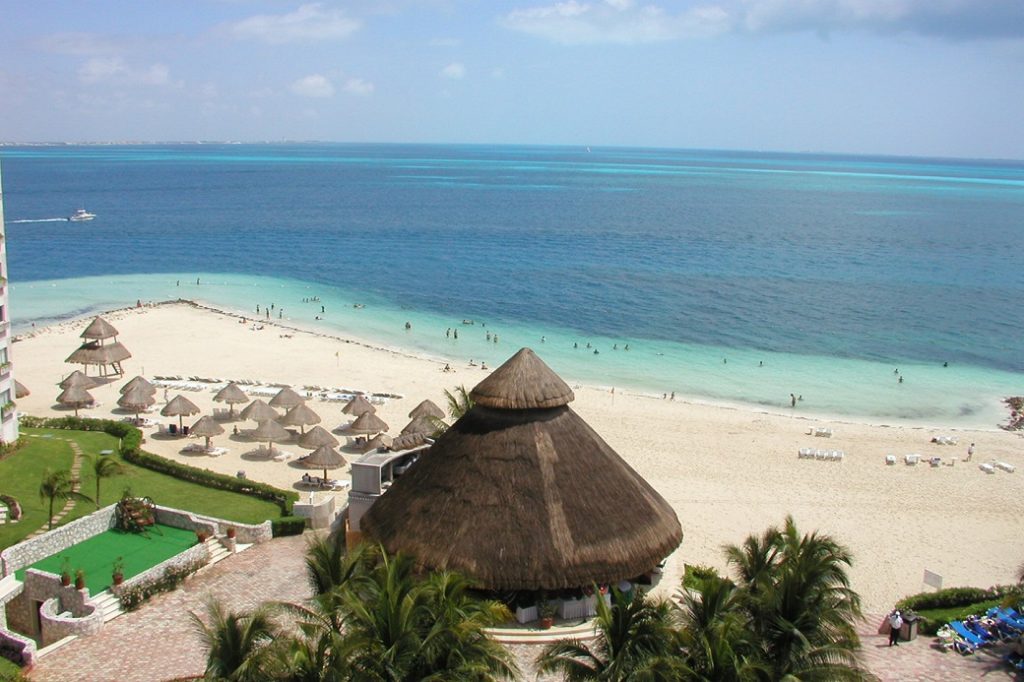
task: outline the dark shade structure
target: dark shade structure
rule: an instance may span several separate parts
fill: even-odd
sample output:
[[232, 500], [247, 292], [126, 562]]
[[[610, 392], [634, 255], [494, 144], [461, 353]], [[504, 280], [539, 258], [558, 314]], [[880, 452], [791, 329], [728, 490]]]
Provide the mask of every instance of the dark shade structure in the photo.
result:
[[414, 419], [402, 429], [400, 435], [421, 434], [429, 435], [435, 433], [439, 428], [438, 421], [430, 419], [426, 416], [419, 416]]
[[205, 415], [195, 422], [191, 429], [193, 435], [204, 437], [206, 442], [205, 448], [208, 452], [211, 447], [211, 437], [224, 434], [224, 428], [211, 417], [213, 416]]
[[132, 379], [119, 389], [119, 391], [122, 395], [127, 392], [136, 388], [141, 389], [151, 394], [156, 394], [156, 386], [140, 375]]
[[350, 424], [342, 428], [342, 432], [355, 435], [362, 435], [377, 434], [389, 430], [389, 426], [382, 419], [372, 412], [364, 412], [359, 416]]
[[179, 431], [183, 432], [183, 416], [189, 416], [197, 414], [201, 411], [199, 407], [182, 395], [177, 395], [166, 404], [161, 410], [161, 415], [166, 416], [179, 416]]
[[298, 442], [299, 446], [306, 449], [315, 449], [323, 445], [327, 445], [333, 447], [339, 445], [339, 441], [329, 432], [321, 426], [315, 426], [308, 432], [306, 432], [299, 437]]
[[80, 387], [88, 390], [97, 386], [99, 382], [87, 376], [80, 370], [75, 370], [59, 383], [60, 388], [64, 389], [72, 387]]
[[85, 340], [82, 345], [67, 358], [66, 362], [74, 364], [83, 364], [87, 369], [90, 364], [98, 366], [101, 374], [107, 374], [107, 366], [111, 367], [115, 375], [124, 374], [120, 363], [132, 357], [130, 353], [117, 339], [117, 330], [101, 317], [97, 316], [79, 336]]
[[58, 396], [56, 400], [58, 403], [73, 408], [77, 418], [78, 410], [94, 403], [94, 398], [89, 393], [87, 389], [81, 386], [69, 386], [62, 391]]
[[249, 420], [259, 422], [270, 419], [276, 419], [281, 415], [261, 399], [255, 399], [241, 411], [240, 416], [245, 420]]
[[567, 404], [575, 397], [567, 385], [529, 349], [522, 349], [471, 391], [476, 405], [444, 433], [420, 460], [371, 506], [359, 523], [363, 532], [390, 552], [411, 553], [423, 569], [460, 571], [484, 588], [494, 590], [550, 590], [616, 582], [647, 573], [678, 546], [682, 539], [681, 525], [669, 504], [610, 448]]
[[288, 410], [286, 414], [278, 419], [279, 423], [285, 426], [299, 426], [302, 433], [304, 433], [304, 427], [308, 425], [314, 425], [321, 422], [320, 416], [313, 410], [304, 403], [299, 403]]
[[270, 407], [281, 408], [288, 410], [296, 406], [305, 402], [305, 398], [300, 395], [289, 387], [283, 387], [269, 402]]
[[353, 398], [344, 406], [342, 410], [344, 414], [359, 416], [365, 413], [375, 413], [376, 411], [375, 407], [371, 404], [361, 395], [358, 395]]
[[19, 381], [15, 379], [14, 383], [15, 391], [15, 399], [20, 399], [26, 397], [31, 394], [30, 390]]
[[443, 419], [446, 415], [444, 410], [428, 399], [423, 401], [410, 411], [408, 415], [411, 419], [415, 419], [419, 417], [432, 417], [438, 419]]
[[219, 391], [212, 399], [216, 402], [224, 402], [229, 404], [230, 413], [230, 417], [234, 419], [234, 405], [249, 402], [249, 398], [241, 388], [236, 383], [231, 382]]
[[323, 479], [327, 481], [327, 470], [344, 466], [347, 463], [343, 456], [336, 451], [330, 446], [325, 444], [320, 446], [309, 455], [301, 460], [301, 463], [308, 468], [323, 468]]
[[259, 422], [257, 428], [249, 434], [255, 440], [268, 442], [268, 455], [273, 456], [273, 443], [288, 440], [291, 435], [285, 428], [272, 419], [268, 419]]

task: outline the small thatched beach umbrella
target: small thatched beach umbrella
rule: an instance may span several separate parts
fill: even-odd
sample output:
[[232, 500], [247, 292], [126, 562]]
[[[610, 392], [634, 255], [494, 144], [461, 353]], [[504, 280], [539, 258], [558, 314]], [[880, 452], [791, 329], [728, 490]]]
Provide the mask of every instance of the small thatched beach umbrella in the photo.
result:
[[298, 445], [303, 448], [312, 450], [324, 445], [328, 445], [332, 447], [339, 445], [339, 441], [329, 432], [321, 426], [314, 426], [309, 432], [305, 432], [298, 440]]
[[205, 415], [198, 420], [191, 428], [191, 434], [198, 436], [205, 437], [206, 441], [206, 450], [211, 449], [211, 438], [214, 436], [224, 434], [224, 428], [211, 417], [213, 416]]
[[419, 417], [433, 417], [437, 419], [443, 419], [446, 415], [444, 411], [428, 398], [412, 409], [408, 415], [411, 419], [415, 419]]
[[73, 407], [75, 412], [75, 416], [78, 417], [78, 410], [82, 407], [92, 404], [95, 400], [84, 387], [78, 386], [69, 386], [62, 391], [58, 396], [56, 400], [58, 403], [63, 405]]
[[65, 389], [71, 387], [80, 387], [88, 390], [97, 386], [100, 383], [86, 375], [80, 370], [75, 370], [59, 383], [60, 388]]
[[15, 380], [14, 382], [15, 390], [15, 399], [20, 399], [26, 397], [31, 394], [30, 390], [19, 381]]
[[183, 431], [183, 416], [189, 416], [200, 413], [201, 409], [184, 396], [179, 394], [170, 400], [161, 410], [161, 415], [166, 416], [179, 416], [179, 431]]
[[376, 411], [375, 407], [371, 404], [361, 395], [357, 395], [348, 402], [343, 408], [343, 413], [346, 414], [357, 416], [357, 417], [365, 413], [375, 413]]
[[400, 435], [421, 434], [432, 434], [438, 430], [438, 422], [425, 416], [418, 416], [411, 421], [406, 427], [402, 429]]
[[391, 448], [393, 441], [391, 437], [384, 434], [379, 434], [367, 442], [363, 449], [363, 453], [374, 451], [383, 448]]
[[275, 420], [281, 415], [261, 399], [255, 399], [241, 411], [240, 415], [242, 419], [259, 422], [271, 419]]
[[277, 422], [272, 419], [268, 419], [260, 421], [256, 429], [252, 431], [251, 436], [254, 439], [260, 441], [267, 441], [269, 454], [273, 455], [273, 443], [287, 440], [290, 436], [289, 432]]
[[134, 412], [137, 420], [139, 413], [155, 404], [155, 398], [153, 394], [149, 393], [142, 387], [137, 387], [122, 394], [116, 403], [121, 407]]
[[377, 434], [389, 430], [389, 426], [379, 417], [375, 414], [371, 412], [365, 412], [344, 428], [344, 432], [356, 435], [364, 435]]
[[97, 316], [80, 335], [81, 338], [92, 340], [104, 340], [110, 338], [116, 339], [118, 332], [111, 324], [101, 317]]
[[149, 393], [151, 395], [156, 393], [156, 387], [150, 382], [142, 376], [136, 376], [120, 388], [119, 391], [122, 394], [134, 389], [139, 389]]
[[301, 403], [291, 408], [285, 415], [278, 420], [279, 423], [286, 426], [299, 426], [303, 434], [305, 425], [312, 425], [320, 423], [321, 419], [319, 415], [304, 403]]
[[346, 461], [342, 455], [333, 449], [333, 447], [325, 444], [320, 446], [307, 457], [303, 459], [303, 465], [312, 468], [323, 468], [323, 479], [327, 481], [327, 470], [337, 468], [345, 465]]
[[458, 571], [483, 588], [496, 591], [576, 588], [593, 584], [613, 584], [649, 572], [681, 543], [682, 529], [672, 507], [567, 405], [575, 398], [569, 386], [530, 350], [523, 348], [470, 392], [475, 405], [434, 443], [427, 454], [374, 503], [360, 521], [360, 531], [391, 553], [406, 552], [426, 571]]
[[289, 387], [283, 387], [269, 402], [270, 407], [281, 408], [288, 410], [296, 406], [305, 402], [305, 398], [300, 395]]
[[224, 402], [229, 404], [231, 418], [234, 418], [234, 405], [249, 402], [249, 398], [239, 386], [232, 381], [219, 391], [212, 399], [216, 402]]

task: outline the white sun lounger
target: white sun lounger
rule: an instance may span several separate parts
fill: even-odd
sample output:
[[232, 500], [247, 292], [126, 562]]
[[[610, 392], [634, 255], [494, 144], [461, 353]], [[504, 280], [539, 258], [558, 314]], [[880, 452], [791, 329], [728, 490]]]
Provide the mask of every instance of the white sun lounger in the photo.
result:
[[906, 465], [913, 466], [918, 464], [920, 460], [920, 454], [907, 454], [904, 458]]
[[1005, 462], [995, 462], [994, 465], [995, 467], [1004, 471], [1008, 473], [1013, 473], [1015, 470], [1015, 466]]
[[979, 464], [979, 469], [988, 474], [995, 474], [995, 469], [992, 464], [986, 463]]

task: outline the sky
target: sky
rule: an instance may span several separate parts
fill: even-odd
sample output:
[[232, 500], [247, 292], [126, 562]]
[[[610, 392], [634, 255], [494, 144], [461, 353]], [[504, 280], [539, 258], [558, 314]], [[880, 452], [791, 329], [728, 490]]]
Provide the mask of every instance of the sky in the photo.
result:
[[0, 140], [8, 142], [251, 141], [293, 140], [671, 147], [1024, 159], [1024, 0], [354, 0], [349, 2], [264, 0], [8, 0], [0, 24]]

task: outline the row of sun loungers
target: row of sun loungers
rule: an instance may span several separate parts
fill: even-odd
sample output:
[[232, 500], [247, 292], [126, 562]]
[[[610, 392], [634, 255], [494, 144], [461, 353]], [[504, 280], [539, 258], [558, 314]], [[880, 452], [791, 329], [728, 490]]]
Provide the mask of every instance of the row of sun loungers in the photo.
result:
[[939, 435], [933, 438], [931, 442], [942, 445], [958, 445], [958, 440], [956, 437]]
[[811, 448], [801, 448], [798, 452], [798, 457], [802, 459], [811, 459], [829, 461], [842, 461], [845, 456], [845, 452], [841, 450], [830, 450]]
[[211, 456], [220, 456], [228, 453], [228, 449], [223, 447], [218, 447], [212, 446], [208, 448], [198, 443], [192, 443], [182, 448], [182, 452], [205, 454]]
[[811, 428], [811, 435], [818, 437], [822, 437], [831, 438], [833, 434], [832, 428], [819, 427]]
[[[987, 611], [985, 619], [970, 617], [962, 621], [952, 621], [939, 631], [938, 635], [944, 646], [965, 655], [972, 654], [979, 649], [996, 643], [1014, 640], [1024, 634], [1024, 619], [1013, 609], [1003, 609], [999, 607], [993, 607]], [[1013, 656], [1007, 656], [1007, 662], [1023, 670], [1024, 666], [1019, 663], [1019, 656], [1015, 662]]]
[[1007, 473], [1013, 473], [1015, 470], [1015, 466], [1005, 462], [997, 462], [996, 461], [979, 464], [979, 469], [988, 474], [995, 474], [997, 469], [1001, 470]]

